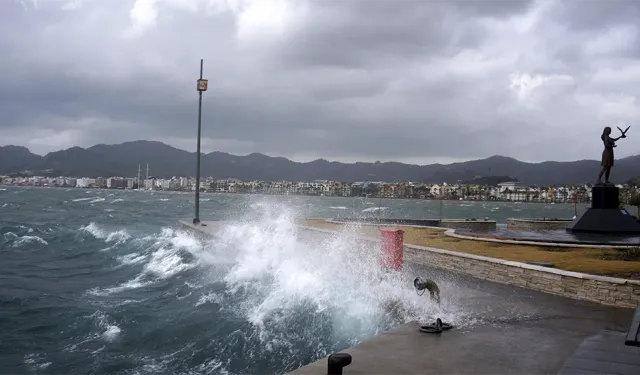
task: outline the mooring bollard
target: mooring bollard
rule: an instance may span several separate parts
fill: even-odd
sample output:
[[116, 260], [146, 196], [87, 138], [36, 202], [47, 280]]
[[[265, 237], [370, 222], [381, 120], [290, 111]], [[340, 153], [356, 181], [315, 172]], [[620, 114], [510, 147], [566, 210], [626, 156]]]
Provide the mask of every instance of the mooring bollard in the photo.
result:
[[343, 368], [351, 364], [352, 360], [352, 355], [345, 353], [338, 353], [332, 354], [328, 357], [328, 368], [327, 375], [343, 375]]
[[403, 262], [403, 237], [404, 231], [386, 228], [380, 228], [381, 236], [382, 251], [380, 260], [381, 266], [388, 269], [399, 270], [402, 268]]

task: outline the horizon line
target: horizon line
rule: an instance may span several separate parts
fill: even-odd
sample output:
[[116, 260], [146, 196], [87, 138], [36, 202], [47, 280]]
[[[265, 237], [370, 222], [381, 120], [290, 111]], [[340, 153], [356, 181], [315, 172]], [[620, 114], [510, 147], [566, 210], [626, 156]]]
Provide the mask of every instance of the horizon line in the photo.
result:
[[[598, 161], [598, 159], [582, 159], [558, 161], [559, 160], [543, 160], [537, 161], [527, 160], [523, 160], [508, 156], [496, 154], [484, 157], [476, 157], [447, 163], [439, 162], [435, 162], [427, 164], [420, 164], [390, 160], [382, 161], [383, 160], [371, 161], [356, 161], [350, 162], [334, 160], [330, 160], [322, 157], [307, 161], [299, 161], [283, 156], [275, 156], [262, 152], [253, 152], [246, 154], [235, 154], [223, 151], [216, 150], [208, 152], [201, 152], [202, 155], [209, 155], [215, 153], [220, 153], [238, 157], [245, 157], [253, 155], [262, 155], [271, 158], [279, 158], [300, 164], [306, 164], [318, 161], [325, 161], [330, 163], [351, 164], [378, 164], [393, 163], [417, 166], [448, 165], [485, 160], [496, 157], [514, 160], [523, 163], [531, 164], [554, 163], [572, 163], [584, 161]], [[191, 151], [180, 148], [161, 141], [137, 139], [139, 140], [119, 142], [121, 143], [98, 143], [88, 147], [74, 146], [45, 153], [44, 155], [32, 152], [28, 147], [20, 145], [12, 144], [0, 145], [0, 148], [5, 147], [21, 147], [26, 149], [32, 154], [40, 157], [44, 157], [52, 153], [66, 151], [75, 148], [79, 148], [85, 150], [98, 146], [117, 146], [129, 143], [137, 143], [141, 142], [152, 143], [157, 143], [174, 149], [196, 155], [196, 151]], [[640, 156], [640, 154], [634, 154], [618, 158], [617, 160]]]

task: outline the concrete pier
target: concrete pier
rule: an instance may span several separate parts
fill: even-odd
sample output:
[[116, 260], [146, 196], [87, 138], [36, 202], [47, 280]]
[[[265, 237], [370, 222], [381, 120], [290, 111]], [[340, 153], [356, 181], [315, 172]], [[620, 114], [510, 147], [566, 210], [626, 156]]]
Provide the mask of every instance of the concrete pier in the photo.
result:
[[231, 222], [225, 221], [202, 221], [198, 224], [193, 224], [191, 220], [179, 220], [179, 223], [189, 228], [193, 229], [206, 235], [213, 236], [217, 233], [215, 232]]
[[[640, 374], [640, 348], [624, 347], [624, 335], [631, 322], [633, 310], [599, 305], [594, 303], [574, 300], [505, 284], [500, 284], [435, 268], [406, 263], [403, 271], [409, 275], [426, 276], [437, 281], [441, 290], [443, 309], [455, 309], [458, 321], [451, 322], [457, 327], [439, 334], [427, 334], [419, 332], [419, 322], [414, 322], [400, 326], [342, 351], [352, 355], [354, 361], [344, 369], [344, 375], [357, 374], [558, 374]], [[290, 372], [295, 375], [312, 374], [327, 374], [327, 357]], [[210, 235], [222, 226], [224, 222], [203, 222], [206, 226], [194, 225], [187, 221], [183, 225]], [[590, 348], [603, 337], [607, 337], [608, 351], [584, 355], [586, 347]], [[581, 357], [586, 355], [593, 357], [587, 360]], [[608, 371], [593, 370], [590, 366]], [[425, 295], [425, 304], [429, 302]]]
[[[573, 355], [585, 340], [589, 341], [611, 332], [617, 334], [619, 339], [609, 342], [610, 348], [636, 355], [626, 359], [633, 370], [640, 370], [640, 348], [624, 347], [624, 335], [631, 321], [633, 310], [606, 307], [586, 302], [578, 302], [564, 298], [511, 286], [482, 281], [470, 277], [456, 276], [456, 304], [473, 313], [463, 319], [463, 327], [457, 327], [439, 334], [427, 334], [419, 332], [419, 324], [415, 322], [403, 325], [341, 352], [352, 354], [353, 363], [344, 369], [344, 374], [549, 374], [591, 373], [580, 370], [572, 372]], [[324, 358], [289, 373], [297, 375], [326, 373], [327, 359]], [[415, 271], [435, 275], [436, 280], [447, 276], [418, 266]], [[599, 360], [614, 361], [614, 354]], [[478, 322], [465, 327], [464, 320]]]

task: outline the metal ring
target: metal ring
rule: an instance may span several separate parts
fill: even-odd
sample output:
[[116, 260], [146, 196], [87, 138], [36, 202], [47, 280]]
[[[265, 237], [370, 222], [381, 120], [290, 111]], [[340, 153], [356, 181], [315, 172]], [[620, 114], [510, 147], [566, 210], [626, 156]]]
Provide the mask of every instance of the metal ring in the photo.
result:
[[[453, 327], [452, 325], [448, 323], [442, 322], [441, 325], [441, 330], [443, 330], [443, 331], [452, 329]], [[425, 327], [436, 328], [436, 323], [430, 323], [432, 324], [425, 325], [420, 328]]]
[[428, 325], [424, 325], [419, 328], [420, 332], [427, 333], [433, 333], [433, 334], [437, 333], [441, 333], [443, 330], [436, 327], [435, 324], [432, 324]]

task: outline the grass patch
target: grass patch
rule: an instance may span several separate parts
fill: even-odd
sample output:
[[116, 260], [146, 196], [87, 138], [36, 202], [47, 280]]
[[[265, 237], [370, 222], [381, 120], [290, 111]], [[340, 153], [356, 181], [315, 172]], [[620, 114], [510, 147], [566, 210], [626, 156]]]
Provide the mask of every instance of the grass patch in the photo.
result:
[[447, 237], [443, 239], [443, 241], [450, 242], [459, 242], [463, 241], [463, 240], [456, 238], [451, 237]]
[[495, 248], [504, 247], [504, 244], [499, 242], [488, 242], [485, 244], [489, 247]]
[[536, 247], [539, 249], [543, 251], [554, 252], [568, 252], [572, 251], [572, 248], [566, 247], [562, 247], [559, 246], [555, 247]]
[[[404, 239], [405, 243], [454, 251], [520, 262], [542, 262], [554, 264], [556, 268], [572, 271], [611, 276], [628, 275], [635, 277], [640, 274], [640, 247], [636, 250], [622, 250], [594, 248], [549, 247], [501, 243], [497, 247], [495, 242], [458, 239], [444, 235], [444, 229], [419, 228], [396, 226], [387, 226], [405, 230]], [[313, 219], [311, 220], [301, 220], [300, 224], [314, 227], [337, 231], [345, 230], [345, 225], [328, 223], [321, 219]], [[353, 226], [363, 235], [379, 238], [379, 229], [375, 226], [360, 225], [362, 226]], [[604, 259], [602, 254], [618, 254], [617, 258]]]
[[606, 251], [602, 253], [599, 257], [604, 260], [610, 260], [633, 261], [640, 262], [640, 246], [636, 246], [629, 248], [616, 248], [611, 251]]

